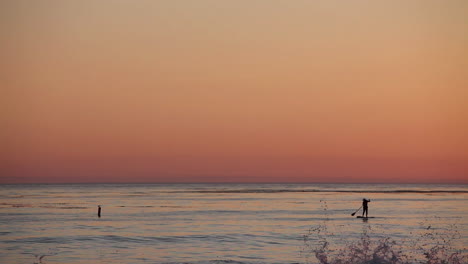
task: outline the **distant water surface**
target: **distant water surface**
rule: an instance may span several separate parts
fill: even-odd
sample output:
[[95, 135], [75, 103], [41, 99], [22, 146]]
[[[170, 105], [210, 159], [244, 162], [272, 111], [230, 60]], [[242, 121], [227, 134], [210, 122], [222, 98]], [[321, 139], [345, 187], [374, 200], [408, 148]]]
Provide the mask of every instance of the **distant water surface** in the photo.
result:
[[[436, 245], [442, 239], [449, 239], [451, 249], [466, 254], [468, 242], [468, 185], [461, 185], [301, 184], [65, 184], [61, 185], [0, 185], [0, 263], [22, 264], [39, 263], [201, 263], [209, 262], [268, 263], [319, 263], [310, 249], [323, 242], [324, 234], [330, 246], [345, 247], [354, 240], [358, 241], [364, 235], [374, 238], [392, 238], [404, 250], [417, 252], [416, 243]], [[369, 214], [375, 218], [364, 221], [350, 215], [359, 208], [363, 197], [371, 199]], [[97, 205], [102, 205], [102, 218], [97, 217]]]

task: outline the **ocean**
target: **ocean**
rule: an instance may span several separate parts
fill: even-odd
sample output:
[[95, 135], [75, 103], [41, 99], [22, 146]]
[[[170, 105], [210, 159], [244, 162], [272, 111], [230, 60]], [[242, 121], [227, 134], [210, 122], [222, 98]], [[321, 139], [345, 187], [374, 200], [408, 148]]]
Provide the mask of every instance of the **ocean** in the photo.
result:
[[[88, 263], [227, 263], [245, 264], [256, 263], [424, 263], [468, 263], [468, 185], [336, 184], [37, 184], [33, 185], [0, 185], [0, 263], [6, 264], [59, 263], [63, 264]], [[363, 197], [369, 199], [369, 218], [362, 219], [350, 215], [361, 206]], [[102, 207], [101, 217], [97, 216], [98, 204]]]

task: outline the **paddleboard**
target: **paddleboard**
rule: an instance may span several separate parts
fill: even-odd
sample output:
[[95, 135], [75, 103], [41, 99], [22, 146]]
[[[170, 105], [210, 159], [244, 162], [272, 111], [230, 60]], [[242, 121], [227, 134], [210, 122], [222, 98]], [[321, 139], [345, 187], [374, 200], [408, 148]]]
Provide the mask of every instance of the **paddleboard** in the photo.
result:
[[374, 217], [367, 217], [357, 216], [356, 218], [366, 219], [371, 218], [376, 218]]

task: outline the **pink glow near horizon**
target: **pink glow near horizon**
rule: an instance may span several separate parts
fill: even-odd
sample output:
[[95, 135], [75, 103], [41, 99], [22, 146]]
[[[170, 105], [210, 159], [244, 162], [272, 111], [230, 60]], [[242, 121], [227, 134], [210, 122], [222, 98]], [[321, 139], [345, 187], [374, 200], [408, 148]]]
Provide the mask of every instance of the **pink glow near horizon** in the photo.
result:
[[59, 182], [381, 182], [468, 183], [468, 105], [465, 101], [468, 96], [468, 32], [466, 28], [467, 3], [463, 1], [394, 1], [386, 3], [365, 3], [361, 1], [254, 1], [249, 3], [210, 1], [179, 2], [175, 1], [139, 1], [135, 3], [115, 1], [37, 2], [9, 1], [0, 3], [2, 71], [2, 139], [0, 183]]

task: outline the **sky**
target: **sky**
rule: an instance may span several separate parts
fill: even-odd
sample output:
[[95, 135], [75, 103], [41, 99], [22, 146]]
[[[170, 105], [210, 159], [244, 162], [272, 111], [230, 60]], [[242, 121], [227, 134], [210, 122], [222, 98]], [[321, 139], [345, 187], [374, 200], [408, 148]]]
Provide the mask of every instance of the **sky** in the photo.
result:
[[300, 182], [365, 183], [468, 183], [468, 1], [356, 1], [256, 0], [246, 1], [190, 0], [132, 1], [50, 1], [5, 0], [0, 2], [0, 122], [0, 183], [185, 182]]

